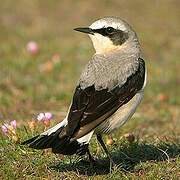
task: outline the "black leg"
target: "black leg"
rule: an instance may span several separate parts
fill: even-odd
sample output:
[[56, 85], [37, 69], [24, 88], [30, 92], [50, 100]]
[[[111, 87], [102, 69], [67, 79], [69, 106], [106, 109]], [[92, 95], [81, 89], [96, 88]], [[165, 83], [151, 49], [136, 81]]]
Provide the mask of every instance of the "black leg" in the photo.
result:
[[103, 148], [106, 154], [110, 161], [110, 164], [115, 165], [115, 164], [112, 159], [108, 150], [104, 143], [101, 135], [99, 134], [97, 134], [97, 139]]
[[89, 149], [87, 149], [87, 153], [90, 163], [91, 167], [92, 165], [92, 168], [95, 162], [95, 160], [94, 159], [90, 153]]

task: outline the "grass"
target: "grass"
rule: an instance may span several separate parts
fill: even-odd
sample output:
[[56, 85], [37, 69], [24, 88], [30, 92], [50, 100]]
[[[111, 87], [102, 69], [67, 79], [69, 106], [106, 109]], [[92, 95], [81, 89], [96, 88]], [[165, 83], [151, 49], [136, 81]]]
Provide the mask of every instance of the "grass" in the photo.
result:
[[[104, 0], [98, 1], [55, 1], [51, 2], [46, 0], [42, 2], [36, 0], [30, 1], [20, 0], [13, 4], [11, 0], [1, 1], [0, 12], [1, 12], [0, 21], [0, 79], [0, 122], [1, 124], [15, 120], [17, 121], [17, 133], [21, 141], [22, 141], [37, 134], [43, 130], [43, 124], [36, 122], [35, 132], [31, 132], [28, 126], [28, 122], [36, 121], [37, 113], [51, 111], [53, 115], [51, 122], [51, 127], [63, 119], [70, 103], [79, 76], [83, 68], [94, 52], [89, 38], [84, 35], [72, 31], [73, 28], [80, 26], [87, 26], [96, 19], [103, 16], [112, 15], [121, 17], [129, 22], [137, 32], [142, 47], [143, 57], [145, 59], [148, 72], [148, 80], [143, 101], [132, 119], [118, 131], [107, 137], [113, 140], [112, 145], [108, 147], [117, 166], [112, 173], [109, 172], [108, 161], [104, 153], [97, 143], [96, 138], [92, 138], [90, 146], [90, 150], [98, 162], [104, 166], [97, 168], [90, 168], [88, 164], [84, 162], [86, 157], [55, 155], [49, 152], [33, 150], [22, 146], [12, 140], [0, 130], [0, 178], [5, 179], [180, 179], [180, 125], [179, 121], [180, 117], [180, 85], [179, 69], [180, 63], [179, 59], [180, 55], [179, 49], [180, 45], [179, 31], [180, 27], [179, 20], [180, 16], [179, 7], [180, 3], [176, 1], [161, 0], [153, 3], [139, 0], [133, 2], [127, 1], [119, 1], [115, 0], [109, 1]], [[26, 49], [26, 44], [32, 40], [36, 41], [40, 47], [40, 51], [37, 56], [33, 56], [28, 53]], [[60, 58], [60, 61], [52, 67], [47, 66], [43, 72], [42, 67], [52, 62], [52, 57], [57, 54]], [[135, 142], [129, 144], [123, 137], [125, 133], [132, 133], [136, 138]]]

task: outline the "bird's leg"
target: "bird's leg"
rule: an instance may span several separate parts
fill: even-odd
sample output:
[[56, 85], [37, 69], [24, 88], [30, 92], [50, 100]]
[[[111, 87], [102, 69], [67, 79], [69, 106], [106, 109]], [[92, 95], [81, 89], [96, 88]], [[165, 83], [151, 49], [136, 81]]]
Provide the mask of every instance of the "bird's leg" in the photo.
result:
[[87, 151], [87, 153], [90, 163], [91, 168], [93, 168], [95, 163], [95, 161], [90, 152], [88, 148]]
[[106, 154], [110, 161], [110, 170], [112, 165], [113, 167], [115, 164], [111, 157], [111, 156], [108, 150], [103, 141], [101, 134], [97, 134], [97, 139], [103, 148]]
[[104, 143], [101, 135], [99, 134], [97, 134], [97, 138], [99, 142], [103, 148], [106, 154], [110, 161], [112, 161], [112, 159], [108, 150]]
[[87, 154], [90, 162], [94, 162], [95, 161], [90, 152], [88, 148], [87, 150]]

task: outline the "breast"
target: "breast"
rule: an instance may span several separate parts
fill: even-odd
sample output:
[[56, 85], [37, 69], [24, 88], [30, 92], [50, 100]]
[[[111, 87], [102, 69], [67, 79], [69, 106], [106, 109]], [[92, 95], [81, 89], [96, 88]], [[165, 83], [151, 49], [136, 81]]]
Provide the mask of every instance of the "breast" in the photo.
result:
[[95, 129], [95, 133], [101, 133], [108, 134], [115, 130], [119, 129], [126, 121], [130, 119], [135, 112], [142, 99], [144, 94], [144, 90], [140, 90], [127, 104], [125, 104], [118, 109], [113, 115], [103, 122]]

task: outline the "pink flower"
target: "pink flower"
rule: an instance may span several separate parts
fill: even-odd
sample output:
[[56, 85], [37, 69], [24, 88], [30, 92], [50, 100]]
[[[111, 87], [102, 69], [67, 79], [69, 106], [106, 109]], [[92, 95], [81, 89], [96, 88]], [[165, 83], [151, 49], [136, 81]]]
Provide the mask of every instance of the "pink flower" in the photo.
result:
[[16, 120], [11, 121], [10, 123], [12, 127], [16, 128], [17, 122], [16, 124]]
[[6, 135], [8, 133], [8, 129], [9, 125], [8, 124], [4, 124], [3, 126], [2, 124], [2, 130]]
[[50, 120], [52, 116], [52, 114], [48, 112], [46, 112], [45, 115], [45, 119], [46, 119]]
[[39, 47], [37, 43], [33, 41], [30, 41], [27, 45], [27, 49], [29, 53], [33, 55], [37, 55], [39, 52]]
[[43, 121], [44, 123], [49, 122], [52, 116], [52, 114], [48, 112], [44, 113], [40, 113], [37, 118], [38, 121]]
[[44, 113], [40, 113], [37, 118], [38, 121], [42, 121], [44, 117]]
[[16, 129], [16, 120], [14, 120], [10, 122], [10, 125], [6, 123], [3, 125], [2, 126], [2, 131], [6, 134], [16, 134], [15, 127]]

